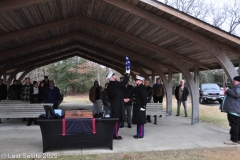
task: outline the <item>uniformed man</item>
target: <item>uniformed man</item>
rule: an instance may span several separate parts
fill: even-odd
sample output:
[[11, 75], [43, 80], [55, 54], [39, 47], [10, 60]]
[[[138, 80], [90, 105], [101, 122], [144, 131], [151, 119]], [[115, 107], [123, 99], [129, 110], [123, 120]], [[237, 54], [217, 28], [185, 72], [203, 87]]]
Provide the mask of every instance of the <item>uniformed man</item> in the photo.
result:
[[143, 138], [144, 136], [144, 125], [146, 122], [146, 111], [147, 95], [146, 90], [143, 84], [143, 82], [144, 78], [140, 76], [137, 75], [135, 80], [136, 86], [134, 90], [133, 99], [133, 111], [132, 124], [137, 124], [137, 134], [133, 136], [136, 139]]
[[122, 137], [118, 135], [119, 126], [120, 124], [118, 123], [124, 122], [126, 118], [125, 111], [124, 102], [123, 89], [128, 82], [129, 81], [130, 67], [130, 62], [127, 56], [126, 59], [126, 73], [122, 82], [117, 81], [117, 77], [111, 70], [107, 76], [107, 78], [109, 81], [109, 83], [107, 89], [107, 93], [111, 107], [111, 114], [110, 116], [115, 118], [119, 118], [119, 120], [116, 124], [114, 130], [113, 140], [114, 139], [119, 140], [123, 139]]

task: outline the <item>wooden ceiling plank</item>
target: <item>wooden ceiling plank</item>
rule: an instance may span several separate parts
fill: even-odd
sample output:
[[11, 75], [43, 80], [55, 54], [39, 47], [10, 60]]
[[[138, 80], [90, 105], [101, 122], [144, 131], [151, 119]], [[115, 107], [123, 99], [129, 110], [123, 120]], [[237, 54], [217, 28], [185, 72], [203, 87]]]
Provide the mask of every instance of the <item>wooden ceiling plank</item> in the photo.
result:
[[65, 19], [69, 17], [68, 14], [68, 7], [67, 9], [68, 5], [66, 0], [59, 0], [61, 4], [62, 8], [63, 18]]
[[24, 7], [22, 8], [21, 9], [21, 10], [24, 15], [29, 21], [31, 24], [31, 26], [33, 26], [37, 25], [37, 23], [35, 19], [35, 17], [33, 17], [28, 8]]
[[43, 3], [43, 5], [42, 3], [40, 8], [42, 13], [47, 21], [47, 22], [51, 22], [55, 20], [54, 19], [52, 15], [50, 10], [49, 5], [48, 3]]
[[12, 28], [14, 28], [14, 31], [23, 29], [18, 25], [16, 21], [13, 20], [11, 16], [7, 13], [1, 13], [1, 15], [5, 20], [6, 21], [7, 21], [9, 25], [11, 25]]
[[58, 15], [58, 11], [56, 7], [56, 2], [54, 1], [50, 1], [49, 0], [48, 5], [52, 19], [54, 20], [52, 21], [55, 21], [59, 19]]
[[67, 5], [68, 17], [72, 17], [73, 15], [73, 13], [74, 9], [73, 11], [74, 7], [73, 4], [73, 0], [67, 0]]

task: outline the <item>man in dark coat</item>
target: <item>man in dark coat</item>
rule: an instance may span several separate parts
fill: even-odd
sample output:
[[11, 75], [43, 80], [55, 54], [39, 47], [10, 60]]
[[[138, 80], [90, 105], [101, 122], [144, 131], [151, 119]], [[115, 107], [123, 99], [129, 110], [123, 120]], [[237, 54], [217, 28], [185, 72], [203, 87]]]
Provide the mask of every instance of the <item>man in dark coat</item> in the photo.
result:
[[116, 75], [110, 70], [109, 75], [108, 73], [107, 78], [109, 81], [108, 87], [107, 89], [107, 93], [111, 107], [111, 117], [115, 117], [120, 119], [119, 120], [118, 123], [117, 121], [114, 130], [113, 140], [114, 139], [120, 140], [123, 139], [122, 137], [118, 135], [119, 125], [120, 127], [121, 122], [124, 122], [126, 118], [125, 114], [124, 99], [123, 93], [123, 89], [128, 82], [129, 81], [130, 67], [130, 62], [127, 56], [126, 59], [126, 73], [122, 82], [117, 81]]
[[147, 95], [146, 90], [144, 85], [142, 84], [144, 79], [143, 77], [137, 75], [135, 80], [136, 86], [134, 90], [133, 99], [133, 115], [132, 122], [133, 124], [137, 124], [137, 134], [133, 136], [136, 139], [145, 137], [144, 136], [144, 125], [146, 122], [146, 113]]
[[18, 81], [16, 80], [14, 80], [12, 85], [9, 86], [8, 92], [8, 96], [10, 100], [20, 100], [21, 99], [20, 96], [20, 92], [21, 90], [19, 86], [18, 85]]
[[[0, 79], [0, 102], [2, 100], [6, 100], [7, 98], [7, 86], [3, 83], [3, 79]], [[0, 118], [0, 123], [2, 123], [1, 120]]]
[[0, 79], [0, 100], [6, 100], [7, 98], [7, 88], [6, 84], [3, 83], [3, 79]]
[[111, 117], [119, 118], [119, 120], [116, 124], [114, 131], [113, 139], [117, 139], [121, 141], [122, 137], [118, 135], [119, 126], [121, 122], [124, 122], [126, 118], [125, 114], [124, 99], [123, 93], [123, 89], [128, 82], [129, 78], [129, 74], [125, 74], [124, 79], [122, 82], [117, 81], [116, 75], [111, 72], [110, 72], [107, 77], [108, 80], [109, 78], [109, 83], [107, 88], [107, 92], [108, 96], [111, 106]]
[[225, 141], [224, 144], [231, 145], [238, 145], [240, 142], [240, 76], [236, 76], [233, 78], [233, 82], [234, 86], [230, 89], [226, 89], [226, 94], [220, 107], [221, 111], [227, 113], [227, 118], [229, 122], [230, 130], [230, 140]]
[[189, 91], [187, 87], [185, 85], [184, 87], [184, 82], [186, 81], [182, 80], [180, 81], [180, 85], [176, 87], [175, 92], [175, 96], [177, 100], [177, 115], [175, 116], [179, 116], [180, 114], [180, 109], [181, 103], [183, 104], [185, 112], [185, 117], [189, 116], [188, 115], [187, 105], [186, 104], [188, 94], [189, 96]]
[[59, 88], [55, 86], [54, 85], [54, 81], [52, 80], [50, 81], [49, 82], [50, 86], [45, 88], [44, 93], [44, 103], [53, 103], [53, 107], [54, 109], [58, 109], [59, 103], [61, 97]]

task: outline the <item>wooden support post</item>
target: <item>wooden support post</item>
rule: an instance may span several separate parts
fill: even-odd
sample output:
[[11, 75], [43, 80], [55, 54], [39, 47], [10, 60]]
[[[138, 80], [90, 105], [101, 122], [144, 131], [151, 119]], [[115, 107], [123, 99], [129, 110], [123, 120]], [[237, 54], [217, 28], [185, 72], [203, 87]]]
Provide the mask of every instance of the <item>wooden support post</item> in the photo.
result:
[[[166, 104], [167, 102], [166, 111], [168, 116], [172, 116], [172, 71], [170, 68], [168, 71], [168, 82], [170, 87], [168, 88], [166, 88], [166, 92], [169, 92], [166, 97], [167, 97], [167, 101]], [[171, 97], [168, 97], [169, 96]]]
[[[195, 124], [199, 123], [199, 66], [195, 65], [194, 68], [194, 77], [195, 85], [195, 89], [192, 90], [193, 93], [191, 94], [192, 102], [192, 118], [191, 123], [192, 125]], [[196, 97], [198, 98], [193, 98], [192, 96], [194, 95]]]

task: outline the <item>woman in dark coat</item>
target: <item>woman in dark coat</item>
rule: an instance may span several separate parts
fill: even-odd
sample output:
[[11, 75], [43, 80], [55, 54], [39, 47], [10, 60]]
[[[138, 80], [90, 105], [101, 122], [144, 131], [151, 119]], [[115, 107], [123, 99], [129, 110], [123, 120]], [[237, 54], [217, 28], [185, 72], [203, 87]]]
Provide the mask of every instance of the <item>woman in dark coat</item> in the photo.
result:
[[135, 81], [136, 85], [135, 90], [134, 88], [133, 101], [133, 111], [132, 124], [137, 124], [137, 134], [133, 136], [136, 139], [145, 137], [144, 136], [144, 125], [146, 122], [146, 111], [147, 95], [145, 86], [142, 84], [144, 79], [143, 77], [137, 76]]

